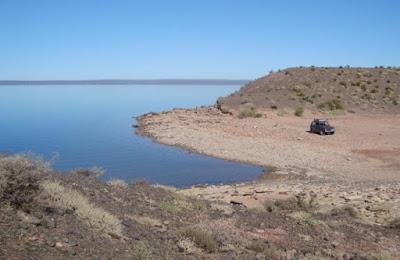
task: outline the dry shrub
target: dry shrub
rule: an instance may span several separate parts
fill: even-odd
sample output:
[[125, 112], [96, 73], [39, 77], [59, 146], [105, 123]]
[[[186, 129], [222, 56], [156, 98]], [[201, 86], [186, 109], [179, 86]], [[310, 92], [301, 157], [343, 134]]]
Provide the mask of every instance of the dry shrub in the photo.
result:
[[193, 228], [187, 228], [183, 233], [184, 236], [189, 238], [190, 239], [195, 243], [197, 247], [201, 248], [211, 253], [216, 251], [217, 249], [217, 242], [215, 237], [212, 233], [197, 227], [196, 228], [192, 227]]
[[104, 171], [102, 168], [98, 167], [93, 167], [89, 168], [78, 168], [71, 171], [71, 173], [76, 174], [82, 175], [88, 177], [88, 176], [92, 176], [96, 177], [96, 178], [101, 176], [104, 175]]
[[331, 210], [331, 215], [334, 216], [343, 215], [347, 215], [353, 218], [357, 218], [359, 215], [355, 208], [349, 205], [346, 206], [338, 208], [335, 208]]
[[7, 201], [15, 208], [27, 211], [31, 208], [34, 201], [35, 200], [39, 190], [38, 180], [39, 176], [45, 173], [49, 170], [49, 166], [39, 158], [34, 157], [31, 155], [15, 155], [17, 156], [5, 157], [0, 157], [0, 199]]
[[118, 189], [124, 189], [128, 187], [128, 185], [124, 180], [118, 179], [112, 179], [108, 181], [107, 180], [107, 184], [112, 187]]
[[307, 199], [307, 196], [301, 196], [299, 195], [288, 199], [275, 201], [274, 206], [279, 209], [281, 210], [292, 211], [300, 210], [304, 211], [309, 212], [316, 210], [318, 208], [318, 204], [316, 195], [312, 194], [311, 193]]
[[62, 208], [74, 210], [78, 217], [82, 219], [82, 221], [86, 222], [89, 226], [106, 234], [110, 234], [110, 233], [122, 236], [123, 228], [120, 220], [115, 216], [109, 213], [103, 209], [94, 205], [90, 203], [88, 199], [79, 192], [70, 188], [65, 187], [58, 182], [48, 181], [42, 182], [42, 187], [49, 197], [51, 202], [55, 204], [55, 206]]

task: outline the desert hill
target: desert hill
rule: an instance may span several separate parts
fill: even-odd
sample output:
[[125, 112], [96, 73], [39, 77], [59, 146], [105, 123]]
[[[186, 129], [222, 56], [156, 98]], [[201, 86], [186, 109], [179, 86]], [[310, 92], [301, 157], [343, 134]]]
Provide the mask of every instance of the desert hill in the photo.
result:
[[244, 85], [240, 90], [226, 97], [222, 97], [217, 101], [217, 105], [223, 112], [236, 113], [248, 110], [259, 111], [270, 109], [282, 109], [295, 110], [301, 108], [308, 110], [330, 112], [339, 110], [345, 112], [368, 113], [372, 112], [381, 113], [400, 113], [400, 68], [396, 67], [355, 68], [345, 67], [312, 67], [289, 68], [275, 72]]

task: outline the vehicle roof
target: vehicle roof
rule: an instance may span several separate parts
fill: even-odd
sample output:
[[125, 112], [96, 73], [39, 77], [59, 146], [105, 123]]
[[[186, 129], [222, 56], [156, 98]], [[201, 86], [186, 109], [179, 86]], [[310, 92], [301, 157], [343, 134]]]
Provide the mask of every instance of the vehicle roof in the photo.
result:
[[329, 120], [326, 119], [314, 119], [314, 121], [324, 122]]

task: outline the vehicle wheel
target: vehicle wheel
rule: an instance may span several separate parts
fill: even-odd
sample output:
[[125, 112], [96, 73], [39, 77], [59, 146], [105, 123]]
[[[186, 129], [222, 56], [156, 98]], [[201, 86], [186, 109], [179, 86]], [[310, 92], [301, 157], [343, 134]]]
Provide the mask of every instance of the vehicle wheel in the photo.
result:
[[321, 130], [319, 133], [320, 135], [324, 135], [324, 131]]

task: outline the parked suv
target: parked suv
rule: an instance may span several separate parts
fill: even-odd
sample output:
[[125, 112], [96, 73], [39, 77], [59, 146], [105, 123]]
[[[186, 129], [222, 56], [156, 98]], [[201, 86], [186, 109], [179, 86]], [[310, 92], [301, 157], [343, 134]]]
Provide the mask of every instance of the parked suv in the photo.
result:
[[334, 134], [335, 132], [335, 127], [331, 126], [328, 121], [329, 120], [323, 119], [314, 119], [311, 124], [310, 127], [310, 132], [315, 133], [322, 135]]

